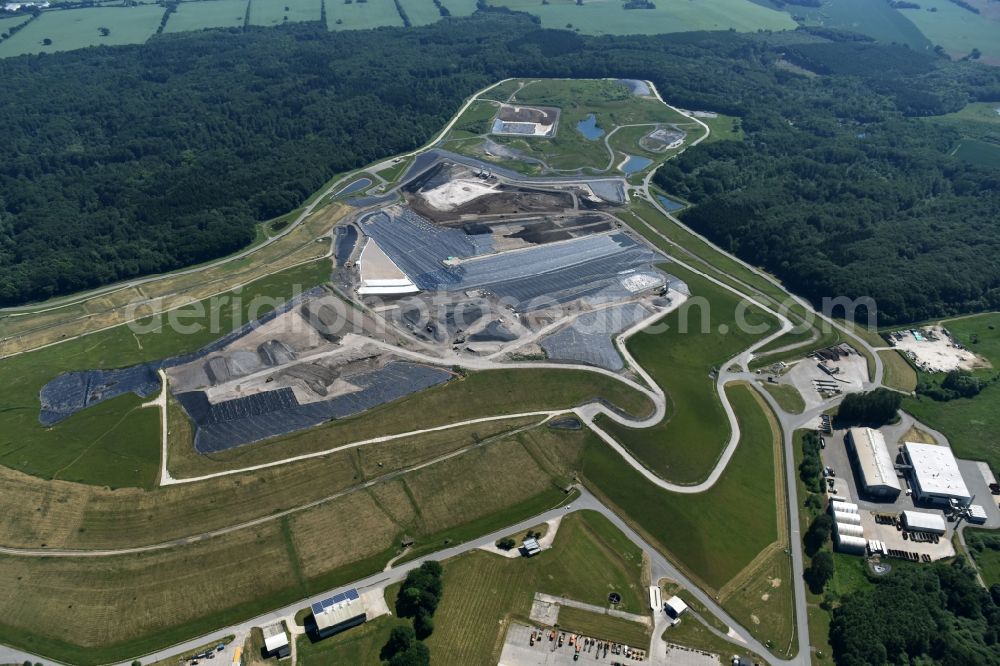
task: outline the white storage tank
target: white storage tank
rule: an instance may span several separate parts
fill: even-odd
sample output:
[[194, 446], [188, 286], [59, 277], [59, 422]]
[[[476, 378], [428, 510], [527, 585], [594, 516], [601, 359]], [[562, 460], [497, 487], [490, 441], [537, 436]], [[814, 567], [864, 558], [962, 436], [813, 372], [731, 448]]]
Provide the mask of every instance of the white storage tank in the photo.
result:
[[848, 535], [849, 536], [855, 536], [860, 537], [864, 535], [863, 528], [859, 525], [848, 523], [836, 523], [835, 528], [838, 534], [842, 536]]
[[861, 537], [846, 535], [837, 535], [835, 538], [836, 549], [840, 552], [864, 555], [866, 551], [867, 541]]
[[861, 525], [861, 516], [856, 513], [848, 513], [837, 511], [832, 515], [836, 523], [844, 523], [857, 525]]

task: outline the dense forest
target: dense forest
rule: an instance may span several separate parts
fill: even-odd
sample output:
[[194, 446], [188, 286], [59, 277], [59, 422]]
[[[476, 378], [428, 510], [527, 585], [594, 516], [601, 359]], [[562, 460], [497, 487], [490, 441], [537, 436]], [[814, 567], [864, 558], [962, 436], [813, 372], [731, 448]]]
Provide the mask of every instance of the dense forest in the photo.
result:
[[902, 568], [883, 578], [875, 578], [873, 587], [849, 595], [833, 613], [830, 636], [836, 663], [841, 666], [860, 666], [874, 664], [943, 664], [947, 666], [1000, 665], [1000, 608], [991, 594], [978, 585], [969, 567], [960, 559], [953, 564], [939, 564], [918, 568]]
[[[431, 137], [472, 91], [506, 76], [640, 77], [653, 79], [666, 97], [681, 107], [714, 110], [742, 117], [747, 140], [700, 146], [660, 170], [658, 184], [697, 203], [685, 220], [746, 259], [765, 266], [814, 301], [828, 295], [875, 296], [884, 321], [896, 321], [1000, 305], [1000, 233], [995, 218], [1000, 206], [1000, 174], [969, 167], [946, 155], [957, 137], [932, 131], [915, 116], [951, 112], [971, 100], [1000, 99], [1000, 72], [972, 63], [955, 63], [897, 47], [797, 33], [743, 35], [726, 32], [637, 37], [583, 37], [571, 32], [540, 30], [527, 15], [489, 11], [420, 28], [330, 33], [318, 24], [166, 35], [141, 46], [90, 49], [62, 54], [22, 57], [0, 61], [0, 139], [10, 157], [0, 164], [0, 304], [21, 303], [217, 257], [249, 243], [256, 222], [289, 211], [334, 174], [416, 146]], [[822, 74], [811, 79], [775, 65], [780, 58]]]

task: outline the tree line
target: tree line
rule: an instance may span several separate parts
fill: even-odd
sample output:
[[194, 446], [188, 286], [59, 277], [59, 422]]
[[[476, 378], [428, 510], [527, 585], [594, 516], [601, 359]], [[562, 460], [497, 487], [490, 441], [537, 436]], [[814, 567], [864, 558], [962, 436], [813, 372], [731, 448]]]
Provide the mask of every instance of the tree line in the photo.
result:
[[[255, 224], [293, 209], [331, 176], [418, 146], [433, 135], [471, 92], [506, 76], [650, 78], [675, 105], [739, 116], [746, 139], [703, 144], [659, 169], [656, 184], [695, 203], [684, 220], [722, 246], [773, 272], [817, 304], [826, 296], [874, 296], [882, 322], [922, 319], [1000, 306], [1000, 231], [992, 218], [1000, 205], [1000, 173], [962, 163], [948, 155], [958, 135], [930, 128], [914, 116], [945, 113], [974, 100], [1000, 99], [1000, 73], [988, 67], [856, 40], [832, 32], [824, 38], [803, 30], [776, 34], [692, 33], [655, 36], [587, 37], [568, 31], [539, 29], [532, 17], [512, 12], [480, 11], [474, 16], [411, 29], [330, 32], [317, 23], [157, 36], [146, 44], [13, 58], [0, 62], [0, 138], [11, 156], [0, 164], [0, 305], [15, 304], [204, 261], [242, 248], [253, 239]], [[812, 79], [775, 66], [782, 57], [821, 73]]]

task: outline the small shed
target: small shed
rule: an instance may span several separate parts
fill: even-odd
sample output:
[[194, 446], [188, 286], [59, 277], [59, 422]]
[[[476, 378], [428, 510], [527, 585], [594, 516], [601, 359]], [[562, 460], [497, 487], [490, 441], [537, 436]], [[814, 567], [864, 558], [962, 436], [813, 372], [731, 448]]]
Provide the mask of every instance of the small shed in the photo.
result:
[[985, 523], [988, 518], [986, 511], [982, 505], [970, 505], [968, 516], [969, 523], [981, 524]]
[[665, 608], [668, 614], [675, 618], [679, 618], [688, 608], [687, 604], [677, 596], [673, 596], [665, 603]]
[[536, 538], [528, 538], [523, 541], [522, 546], [522, 550], [528, 558], [541, 552], [541, 547]]

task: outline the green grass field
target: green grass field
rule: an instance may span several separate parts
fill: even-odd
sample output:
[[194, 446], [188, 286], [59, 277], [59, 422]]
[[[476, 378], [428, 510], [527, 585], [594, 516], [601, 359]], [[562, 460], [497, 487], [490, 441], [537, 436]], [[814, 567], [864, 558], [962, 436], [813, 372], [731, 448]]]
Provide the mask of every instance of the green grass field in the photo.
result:
[[6, 34], [10, 29], [27, 23], [30, 19], [30, 15], [23, 15], [19, 16], [15, 16], [3, 18], [0, 18], [0, 36]]
[[475, 12], [477, 8], [476, 0], [442, 0], [442, 4], [449, 10], [451, 16], [460, 17], [468, 16]]
[[[145, 5], [134, 7], [108, 7], [46, 11], [11, 37], [0, 43], [0, 58], [30, 53], [48, 53], [71, 50], [98, 45], [113, 45], [143, 43], [155, 33], [164, 11], [162, 7], [155, 5]], [[111, 32], [106, 36], [102, 36], [100, 30], [103, 26]], [[51, 39], [50, 46], [43, 43], [44, 39]]]
[[805, 402], [800, 392], [794, 386], [778, 384], [764, 383], [763, 386], [775, 399], [784, 411], [794, 414], [799, 414], [803, 412], [805, 408]]
[[905, 392], [911, 392], [915, 390], [917, 383], [917, 373], [907, 360], [898, 351], [879, 351], [879, 356], [883, 359], [884, 375], [884, 382], [886, 386]]
[[250, 4], [250, 24], [257, 26], [267, 26], [278, 25], [289, 22], [319, 21], [321, 17], [321, 0], [252, 0]]
[[[302, 635], [297, 640], [297, 665], [302, 666], [380, 666], [381, 662], [379, 655], [381, 648], [385, 645], [394, 626], [408, 622], [389, 616], [380, 616], [360, 626], [314, 643], [308, 636]], [[390, 609], [394, 600], [389, 599]]]
[[1000, 538], [996, 530], [987, 530], [968, 527], [964, 532], [965, 541], [987, 587], [1000, 583]]
[[[669, 396], [669, 417], [652, 428], [632, 429], [603, 419], [600, 424], [648, 467], [663, 477], [677, 483], [694, 484], [704, 479], [715, 464], [729, 437], [730, 429], [716, 391], [712, 371], [763, 335], [744, 332], [737, 324], [737, 309], [741, 302], [740, 298], [703, 278], [674, 265], [668, 265], [667, 270], [686, 282], [694, 296], [662, 321], [668, 326], [667, 330], [656, 334], [640, 333], [628, 340], [629, 351]], [[774, 320], [756, 310], [746, 312], [746, 322], [773, 330]], [[729, 332], [720, 334], [722, 326]]]
[[[1000, 448], [995, 435], [1000, 431], [1000, 384], [993, 382], [974, 398], [953, 400], [948, 402], [937, 402], [925, 397], [904, 399], [903, 409], [931, 427], [943, 433], [948, 439], [956, 455], [962, 458], [968, 458], [987, 461], [994, 470], [1000, 470]], [[986, 357], [994, 368], [980, 370], [975, 373], [982, 378], [992, 378], [1000, 367], [1000, 312], [944, 321], [945, 327], [971, 350]], [[973, 335], [979, 341], [973, 344]]]
[[[588, 437], [583, 463], [583, 471], [587, 484], [617, 506], [657, 543], [689, 571], [711, 588], [719, 589], [732, 579], [761, 551], [777, 539], [773, 438], [769, 423], [751, 390], [743, 385], [727, 389], [741, 424], [742, 439], [720, 480], [708, 492], [692, 495], [678, 495], [661, 490], [647, 483], [611, 449], [595, 437]], [[642, 508], [656, 506], [655, 513]]]
[[496, 664], [506, 628], [511, 618], [527, 620], [534, 592], [541, 592], [570, 598], [606, 607], [608, 593], [613, 590], [621, 592], [624, 606], [632, 612], [643, 613], [645, 609], [641, 559], [641, 551], [602, 516], [591, 512], [580, 512], [567, 515], [562, 522], [551, 549], [529, 559], [522, 558], [510, 559], [478, 551], [467, 553], [444, 563], [444, 593], [435, 617], [435, 632], [427, 641], [432, 654], [447, 656], [448, 664]]
[[[744, 434], [722, 477], [708, 492], [692, 495], [679, 495], [663, 491], [647, 483], [611, 449], [593, 436], [588, 437], [581, 470], [587, 486], [629, 518], [635, 527], [708, 590], [723, 591], [722, 605], [761, 640], [772, 640], [776, 651], [782, 655], [793, 637], [790, 561], [780, 548], [779, 520], [778, 483], [775, 458], [778, 444], [770, 419], [762, 410], [762, 403], [748, 386], [738, 384], [727, 389]], [[771, 551], [762, 561], [757, 557], [766, 551]], [[768, 596], [765, 601], [760, 590], [765, 589]], [[757, 559], [754, 570], [746, 568]], [[650, 506], [658, 507], [655, 512], [647, 511]]]
[[1000, 22], [988, 18], [982, 14], [973, 13], [946, 0], [923, 0], [920, 10], [904, 10], [900, 12], [921, 30], [933, 44], [942, 46], [953, 57], [963, 57], [969, 54], [973, 48], [978, 48], [982, 53], [984, 58], [992, 64], [1000, 64]]
[[246, 19], [247, 0], [211, 0], [200, 2], [184, 2], [179, 5], [177, 11], [171, 15], [165, 28], [165, 32], [170, 33], [205, 29], [210, 28], [242, 28]]
[[980, 166], [992, 168], [1000, 168], [1000, 144], [997, 144], [970, 138], [965, 138], [960, 141], [955, 152], [956, 156], [970, 163]]
[[[819, 9], [790, 4], [785, 6], [786, 11], [802, 17], [806, 25], [817, 25], [864, 34], [882, 42], [906, 44], [917, 51], [931, 48], [931, 42], [922, 30], [923, 25], [916, 25], [910, 20], [916, 14], [927, 14], [922, 10], [915, 12], [910, 10], [898, 11], [892, 8], [887, 2], [866, 0], [826, 0]], [[946, 0], [934, 0], [933, 4], [944, 5], [949, 4]], [[925, 8], [928, 3], [920, 2]], [[966, 11], [956, 7], [956, 11]]]
[[[141, 399], [130, 393], [82, 411], [50, 428], [45, 428], [38, 423], [39, 403], [38, 394], [43, 385], [64, 371], [124, 367], [195, 350], [229, 331], [232, 326], [233, 305], [228, 302], [220, 308], [219, 320], [224, 330], [212, 333], [209, 329], [186, 336], [166, 327], [137, 336], [126, 325], [0, 361], [0, 464], [45, 478], [58, 478], [100, 485], [150, 487], [158, 473], [159, 459], [158, 413], [153, 409], [139, 409]], [[279, 273], [248, 285], [242, 292], [244, 316], [254, 293], [276, 298], [291, 296], [295, 285], [310, 287], [325, 281], [328, 276], [328, 262], [318, 262]], [[207, 305], [189, 307], [185, 312], [201, 311], [202, 317], [187, 320], [208, 323], [211, 316]]]
[[649, 644], [650, 634], [649, 628], [642, 624], [621, 618], [586, 611], [571, 607], [564, 607], [560, 609], [558, 624], [560, 628], [570, 632], [594, 638], [612, 641], [640, 648], [645, 650]]
[[362, 3], [355, 0], [349, 4], [341, 0], [332, 0], [326, 4], [328, 29], [335, 30], [368, 29], [384, 26], [402, 26], [403, 22], [392, 0], [368, 0]]
[[544, 5], [534, 0], [498, 0], [495, 4], [530, 13], [540, 18], [543, 28], [572, 28], [586, 34], [651, 34], [706, 30], [734, 30], [746, 32], [759, 30], [791, 30], [797, 26], [788, 14], [752, 3], [748, 0], [701, 0], [695, 3], [688, 0], [660, 0], [652, 10], [639, 9], [625, 10], [621, 3], [613, 0], [586, 0], [580, 7], [572, 0], [551, 0], [550, 4]]
[[402, 6], [407, 15], [410, 20], [412, 25], [417, 26], [425, 25], [439, 21], [442, 17], [438, 9], [431, 0], [400, 0]]

